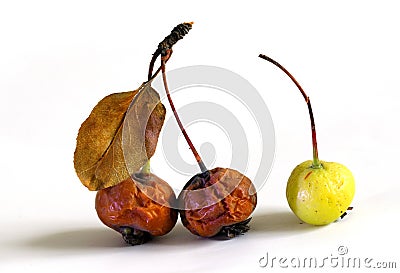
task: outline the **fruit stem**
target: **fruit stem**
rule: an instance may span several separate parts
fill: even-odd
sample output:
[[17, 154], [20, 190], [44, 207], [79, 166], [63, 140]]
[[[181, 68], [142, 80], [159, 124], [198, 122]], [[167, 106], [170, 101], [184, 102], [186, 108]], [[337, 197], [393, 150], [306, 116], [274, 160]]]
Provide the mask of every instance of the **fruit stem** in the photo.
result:
[[[155, 62], [158, 57], [161, 53], [161, 50], [159, 49], [157, 49], [153, 54], [152, 58], [149, 65], [148, 76], [148, 81], [150, 81], [152, 79], [153, 75], [153, 71]], [[157, 72], [154, 74], [158, 74], [158, 70]]]
[[297, 87], [301, 93], [307, 104], [311, 123], [312, 140], [313, 152], [313, 157], [312, 168], [321, 168], [322, 166], [319, 160], [318, 156], [318, 152], [316, 134], [315, 123], [310, 99], [295, 78], [291, 74], [289, 71], [276, 61], [266, 55], [260, 54], [259, 57], [270, 62], [282, 70], [294, 83]]
[[148, 159], [143, 167], [142, 166], [141, 173], [146, 174], [150, 174], [151, 170], [150, 172], [150, 159]]
[[161, 58], [161, 66], [163, 82], [167, 97], [172, 110], [179, 127], [187, 142], [199, 166], [202, 173], [208, 171], [200, 156], [195, 148], [186, 131], [179, 117], [171, 97], [168, 86], [167, 81], [165, 70], [165, 63], [171, 53], [171, 51], [168, 52], [170, 53], [166, 55]]

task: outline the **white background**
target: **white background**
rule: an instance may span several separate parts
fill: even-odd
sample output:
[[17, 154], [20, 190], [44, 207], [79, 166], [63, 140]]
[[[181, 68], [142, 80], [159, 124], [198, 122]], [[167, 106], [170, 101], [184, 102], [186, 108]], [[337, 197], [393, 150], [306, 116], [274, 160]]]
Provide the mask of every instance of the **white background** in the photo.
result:
[[[114, 272], [125, 270], [129, 272], [263, 272], [272, 271], [291, 272], [292, 268], [259, 267], [259, 259], [268, 253], [270, 257], [318, 257], [338, 257], [337, 248], [345, 245], [349, 250], [347, 257], [372, 258], [376, 261], [396, 261], [399, 269], [399, 201], [398, 146], [400, 89], [399, 70], [400, 60], [398, 30], [400, 20], [397, 1], [306, 1], [245, 1], [239, 4], [234, 1], [108, 1], [0, 1], [0, 139], [1, 143], [0, 240], [0, 272]], [[185, 21], [194, 21], [193, 31], [175, 46], [169, 69], [202, 64], [227, 68], [247, 79], [261, 92], [274, 120], [277, 144], [275, 162], [267, 183], [259, 193], [259, 202], [248, 234], [230, 241], [220, 241], [196, 238], [178, 223], [172, 232], [145, 245], [134, 247], [126, 246], [119, 235], [101, 224], [94, 210], [94, 194], [82, 186], [75, 174], [72, 161], [76, 135], [79, 127], [97, 101], [109, 93], [136, 89], [146, 78], [148, 62], [159, 41], [176, 25]], [[311, 143], [306, 105], [293, 84], [280, 70], [256, 57], [260, 53], [270, 55], [288, 68], [296, 77], [312, 99], [317, 127], [320, 156], [323, 160], [340, 162], [351, 169], [356, 179], [357, 190], [351, 214], [342, 221], [323, 227], [314, 227], [303, 224], [290, 212], [285, 199], [285, 185], [291, 170], [299, 163], [311, 157]]]

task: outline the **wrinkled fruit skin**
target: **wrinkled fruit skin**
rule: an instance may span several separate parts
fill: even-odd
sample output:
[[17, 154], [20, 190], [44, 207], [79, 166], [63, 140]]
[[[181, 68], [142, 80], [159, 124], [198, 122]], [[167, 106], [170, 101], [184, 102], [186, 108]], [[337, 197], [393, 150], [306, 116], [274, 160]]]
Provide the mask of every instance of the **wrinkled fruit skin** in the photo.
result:
[[[100, 220], [107, 226], [121, 233], [127, 242], [133, 244], [140, 244], [150, 239], [151, 236], [159, 236], [167, 234], [175, 226], [177, 219], [177, 210], [173, 209], [172, 206], [176, 199], [175, 195], [171, 187], [163, 180], [152, 174], [139, 174], [138, 176], [134, 176], [125, 180], [114, 186], [98, 191], [96, 196], [95, 207]], [[132, 180], [135, 179], [136, 183]]]
[[181, 210], [180, 215], [183, 225], [192, 233], [204, 237], [211, 237], [224, 233], [229, 239], [245, 232], [250, 228], [246, 225], [251, 219], [246, 220], [251, 214], [256, 207], [257, 197], [255, 188], [250, 179], [239, 172], [231, 169], [223, 168], [216, 168], [204, 173], [198, 174], [191, 178], [182, 191], [178, 198]]
[[323, 167], [319, 169], [312, 168], [312, 160], [299, 164], [292, 172], [288, 180], [286, 191], [286, 195], [288, 203], [292, 211], [304, 222], [314, 225], [326, 225], [338, 219], [347, 209], [351, 203], [355, 192], [355, 182], [352, 173], [343, 165], [338, 163], [320, 161]]

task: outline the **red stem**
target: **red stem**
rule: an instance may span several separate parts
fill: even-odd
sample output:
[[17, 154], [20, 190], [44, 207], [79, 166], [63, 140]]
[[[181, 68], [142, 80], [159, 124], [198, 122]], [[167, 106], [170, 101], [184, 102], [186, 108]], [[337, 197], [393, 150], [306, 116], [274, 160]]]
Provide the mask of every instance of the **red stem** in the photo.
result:
[[167, 81], [165, 70], [165, 59], [169, 59], [169, 56], [165, 56], [167, 57], [162, 57], [161, 64], [162, 75], [164, 86], [167, 96], [170, 105], [176, 120], [178, 124], [180, 129], [186, 140], [201, 170], [201, 172], [205, 172], [208, 170], [204, 164], [201, 158], [190, 139], [178, 115], [175, 107], [170, 94], [168, 86]]
[[301, 93], [307, 104], [311, 123], [312, 140], [313, 150], [313, 162], [312, 167], [315, 168], [320, 168], [321, 164], [318, 157], [318, 152], [316, 134], [315, 123], [310, 99], [295, 78], [291, 74], [289, 71], [276, 61], [266, 55], [260, 54], [259, 57], [266, 60], [270, 62], [282, 70], [294, 83], [297, 87]]

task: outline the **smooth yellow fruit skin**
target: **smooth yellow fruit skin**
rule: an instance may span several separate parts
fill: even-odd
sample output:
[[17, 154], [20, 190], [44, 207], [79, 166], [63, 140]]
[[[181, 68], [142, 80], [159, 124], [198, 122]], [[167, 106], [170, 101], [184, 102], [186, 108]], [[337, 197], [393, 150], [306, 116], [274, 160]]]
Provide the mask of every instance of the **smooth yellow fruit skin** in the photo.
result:
[[323, 168], [312, 168], [312, 161], [308, 160], [298, 165], [292, 172], [288, 180], [286, 191], [286, 195], [288, 203], [292, 211], [303, 221], [312, 225], [326, 225], [336, 220], [345, 212], [352, 201], [355, 191], [355, 182], [351, 171], [341, 164], [333, 162], [328, 162], [320, 161]]

